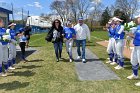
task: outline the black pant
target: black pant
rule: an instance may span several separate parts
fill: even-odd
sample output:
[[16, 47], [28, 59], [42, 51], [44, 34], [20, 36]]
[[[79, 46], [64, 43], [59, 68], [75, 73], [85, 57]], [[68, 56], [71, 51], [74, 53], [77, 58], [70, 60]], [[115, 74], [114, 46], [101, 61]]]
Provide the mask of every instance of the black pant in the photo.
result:
[[26, 43], [24, 42], [20, 42], [19, 45], [21, 49], [21, 53], [22, 55], [21, 54], [22, 59], [25, 59], [25, 49]]

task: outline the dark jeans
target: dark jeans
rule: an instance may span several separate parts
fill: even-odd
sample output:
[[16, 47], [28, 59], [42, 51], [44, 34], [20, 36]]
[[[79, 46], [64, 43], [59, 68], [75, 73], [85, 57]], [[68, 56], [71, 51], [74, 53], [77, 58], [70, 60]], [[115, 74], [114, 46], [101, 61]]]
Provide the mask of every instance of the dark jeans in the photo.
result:
[[85, 53], [86, 43], [86, 39], [84, 40], [77, 40], [76, 42], [77, 46], [77, 50], [78, 56], [81, 56], [80, 46], [82, 45], [82, 59], [85, 59]]
[[24, 42], [20, 42], [19, 45], [21, 49], [21, 56], [24, 61], [25, 58], [25, 49], [26, 43]]
[[62, 42], [56, 42], [55, 41], [54, 46], [56, 57], [57, 59], [61, 58], [62, 48]]

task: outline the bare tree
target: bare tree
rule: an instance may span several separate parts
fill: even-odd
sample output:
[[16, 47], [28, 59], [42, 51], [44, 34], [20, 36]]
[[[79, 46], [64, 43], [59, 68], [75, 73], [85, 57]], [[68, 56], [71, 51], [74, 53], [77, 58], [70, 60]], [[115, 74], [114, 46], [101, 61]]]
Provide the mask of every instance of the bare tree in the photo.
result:
[[119, 9], [125, 13], [132, 18], [133, 17], [136, 12], [137, 14], [137, 11], [139, 7], [139, 0], [116, 0], [115, 6], [118, 10]]

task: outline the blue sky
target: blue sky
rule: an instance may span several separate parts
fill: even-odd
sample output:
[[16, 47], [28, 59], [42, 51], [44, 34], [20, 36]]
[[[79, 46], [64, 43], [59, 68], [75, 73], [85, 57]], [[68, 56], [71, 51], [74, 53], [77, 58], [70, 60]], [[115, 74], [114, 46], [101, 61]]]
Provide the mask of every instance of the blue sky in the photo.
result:
[[[49, 7], [51, 3], [52, 2], [55, 0], [0, 0], [0, 2], [5, 2], [10, 4], [13, 3], [14, 7], [17, 8], [24, 8], [27, 12], [29, 10], [31, 15], [40, 15], [42, 13], [47, 13], [51, 12], [50, 7]], [[107, 6], [113, 4], [115, 0], [101, 0], [104, 5]]]

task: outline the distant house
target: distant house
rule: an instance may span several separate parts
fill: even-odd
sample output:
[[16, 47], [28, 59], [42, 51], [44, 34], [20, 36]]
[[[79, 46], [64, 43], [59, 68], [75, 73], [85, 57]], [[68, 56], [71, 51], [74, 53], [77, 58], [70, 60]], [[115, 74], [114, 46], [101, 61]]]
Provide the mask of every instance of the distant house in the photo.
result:
[[9, 20], [9, 14], [12, 14], [12, 11], [4, 8], [0, 7], [0, 18], [3, 19], [5, 25], [3, 26], [7, 27]]

